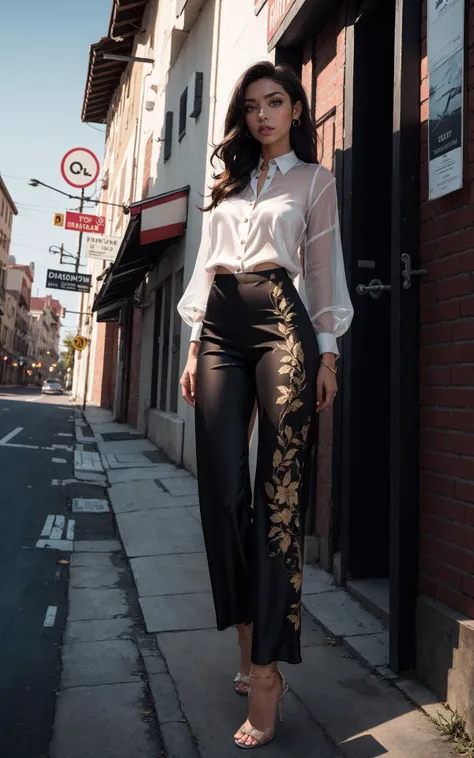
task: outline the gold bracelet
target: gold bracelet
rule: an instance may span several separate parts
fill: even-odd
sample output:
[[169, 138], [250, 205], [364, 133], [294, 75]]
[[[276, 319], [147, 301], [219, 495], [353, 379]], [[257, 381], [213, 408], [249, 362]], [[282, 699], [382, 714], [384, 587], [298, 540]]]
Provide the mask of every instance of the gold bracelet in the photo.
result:
[[329, 369], [332, 373], [336, 375], [337, 373], [337, 367], [332, 367], [328, 364], [322, 359], [320, 359], [320, 364], [324, 366]]

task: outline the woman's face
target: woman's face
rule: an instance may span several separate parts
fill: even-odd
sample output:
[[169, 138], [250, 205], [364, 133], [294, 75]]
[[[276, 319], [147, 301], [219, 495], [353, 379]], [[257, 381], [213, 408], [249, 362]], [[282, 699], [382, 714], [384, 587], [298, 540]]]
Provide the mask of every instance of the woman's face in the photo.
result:
[[281, 85], [269, 78], [263, 78], [250, 84], [245, 91], [245, 115], [247, 128], [252, 136], [264, 145], [272, 145], [288, 137], [292, 125], [292, 121], [300, 117], [302, 110], [302, 104], [299, 100], [294, 107], [287, 92]]

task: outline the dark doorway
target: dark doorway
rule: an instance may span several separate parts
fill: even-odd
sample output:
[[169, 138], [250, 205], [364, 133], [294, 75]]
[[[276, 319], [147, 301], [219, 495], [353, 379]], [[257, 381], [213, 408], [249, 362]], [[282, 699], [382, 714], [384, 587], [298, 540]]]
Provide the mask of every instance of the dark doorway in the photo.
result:
[[391, 244], [393, 129], [395, 0], [384, 0], [380, 2], [361, 2], [354, 28], [353, 79], [352, 169], [352, 264], [351, 268], [352, 296], [355, 312], [352, 334], [351, 409], [350, 520], [346, 544], [346, 568], [348, 578], [389, 577], [390, 517], [390, 291], [362, 290], [359, 285], [372, 286], [377, 281], [384, 285], [390, 285], [391, 267]]

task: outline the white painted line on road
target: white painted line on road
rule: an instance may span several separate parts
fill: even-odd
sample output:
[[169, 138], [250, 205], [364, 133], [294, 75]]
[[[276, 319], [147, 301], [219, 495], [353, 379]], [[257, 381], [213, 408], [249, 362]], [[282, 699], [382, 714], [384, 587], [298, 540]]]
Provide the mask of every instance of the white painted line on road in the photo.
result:
[[66, 445], [53, 444], [52, 447], [52, 449], [57, 450], [63, 450], [67, 452], [72, 452], [74, 447]]
[[45, 522], [41, 535], [43, 537], [49, 536], [53, 527], [54, 523], [54, 520], [55, 516], [53, 515], [48, 515]]
[[10, 441], [12, 439], [24, 429], [24, 427], [18, 427], [12, 431], [0, 440], [0, 445], [4, 445]]
[[108, 501], [104, 499], [73, 498], [72, 503], [72, 509], [73, 513], [81, 512], [96, 513], [100, 513], [109, 512], [109, 508]]
[[3, 446], [11, 448], [28, 449], [33, 449], [37, 450], [40, 449], [39, 446], [30, 445], [24, 444], [12, 444], [6, 443], [8, 444], [1, 445]]
[[[77, 484], [77, 480], [72, 478], [70, 479], [53, 479], [51, 483], [53, 487], [54, 486], [63, 486], [69, 484]], [[93, 482], [87, 481], [84, 483], [95, 484], [97, 482]]]
[[64, 529], [65, 525], [65, 517], [61, 515], [57, 515], [55, 519], [55, 526], [58, 527], [62, 529]]
[[54, 458], [53, 456], [52, 461], [52, 463], [60, 464], [64, 464], [67, 463], [67, 459], [61, 458]]
[[46, 613], [45, 618], [43, 625], [45, 627], [53, 627], [55, 623], [58, 608], [55, 606], [49, 606]]
[[66, 538], [69, 540], [74, 541], [75, 525], [75, 520], [69, 520], [68, 523]]
[[63, 529], [55, 526], [51, 531], [50, 536], [51, 540], [61, 540], [63, 535]]
[[36, 547], [39, 548], [55, 549], [63, 551], [73, 551], [73, 542], [66, 540], [42, 539], [36, 543]]
[[54, 435], [56, 436], [63, 437], [73, 437], [73, 434], [71, 433], [58, 433]]

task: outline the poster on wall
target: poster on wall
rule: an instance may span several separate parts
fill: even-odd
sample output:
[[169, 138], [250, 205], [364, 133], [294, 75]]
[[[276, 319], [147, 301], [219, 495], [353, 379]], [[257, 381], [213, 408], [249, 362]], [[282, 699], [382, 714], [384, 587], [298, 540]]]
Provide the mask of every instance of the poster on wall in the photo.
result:
[[464, 10], [465, 0], [428, 0], [428, 63], [429, 87], [429, 200], [435, 200], [463, 187], [463, 120], [464, 84]]

